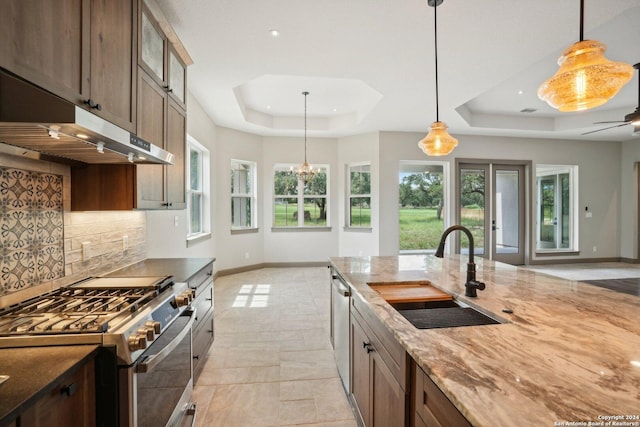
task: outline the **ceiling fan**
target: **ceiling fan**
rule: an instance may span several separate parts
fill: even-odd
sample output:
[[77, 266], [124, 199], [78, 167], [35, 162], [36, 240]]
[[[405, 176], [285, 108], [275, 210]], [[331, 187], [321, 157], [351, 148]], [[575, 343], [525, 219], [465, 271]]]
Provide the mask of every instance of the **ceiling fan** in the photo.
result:
[[[595, 122], [592, 124], [614, 124], [614, 125], [591, 131], [583, 133], [581, 135], [586, 135], [598, 132], [631, 124], [634, 126], [634, 133], [640, 132], [640, 74], [639, 72], [638, 85], [638, 105], [634, 112], [628, 114], [624, 117], [624, 121], [609, 121]], [[635, 69], [640, 71], [640, 63], [636, 63], [634, 66]]]

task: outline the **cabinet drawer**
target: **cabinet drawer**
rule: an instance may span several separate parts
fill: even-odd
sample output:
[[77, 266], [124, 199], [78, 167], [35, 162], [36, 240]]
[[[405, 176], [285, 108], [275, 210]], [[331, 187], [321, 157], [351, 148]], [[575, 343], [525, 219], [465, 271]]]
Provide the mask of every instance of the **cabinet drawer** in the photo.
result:
[[208, 355], [208, 352], [214, 338], [214, 321], [213, 312], [210, 312], [207, 316], [203, 317], [201, 321], [198, 329], [194, 329], [193, 344], [193, 359], [194, 381], [195, 382], [203, 368]]
[[92, 426], [96, 425], [95, 374], [95, 363], [92, 357], [88, 362], [69, 374], [60, 379], [56, 384], [54, 388], [41, 398], [21, 415], [19, 425], [40, 427], [41, 426], [61, 427], [74, 426]]
[[[424, 372], [417, 364], [414, 364], [414, 385], [415, 383], [414, 395], [415, 417], [420, 418], [427, 427], [471, 427], [471, 425], [429, 377]], [[416, 425], [421, 425], [417, 422]]]
[[351, 305], [352, 314], [358, 315], [360, 322], [368, 328], [367, 334], [373, 339], [377, 341], [376, 346], [380, 355], [401, 386], [403, 390], [408, 390], [408, 356], [404, 348], [400, 345], [392, 334], [373, 312], [371, 308], [355, 293]]
[[188, 286], [192, 289], [196, 289], [204, 284], [208, 279], [212, 279], [213, 275], [213, 263], [209, 263], [209, 264], [199, 271], [194, 275], [188, 279]]
[[196, 297], [192, 302], [191, 306], [196, 309], [196, 318], [194, 322], [194, 330], [198, 330], [203, 319], [209, 315], [213, 310], [213, 283], [210, 283], [202, 289], [196, 289]]

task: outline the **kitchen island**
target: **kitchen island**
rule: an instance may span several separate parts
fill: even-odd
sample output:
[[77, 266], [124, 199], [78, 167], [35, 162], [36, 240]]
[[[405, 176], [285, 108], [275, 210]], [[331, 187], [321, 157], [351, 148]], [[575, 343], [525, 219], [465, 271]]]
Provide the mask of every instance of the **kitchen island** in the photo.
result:
[[[466, 256], [448, 255], [443, 260], [426, 254], [392, 257], [352, 257], [330, 258], [331, 264], [366, 303], [412, 358], [472, 425], [489, 427], [514, 426], [605, 425], [609, 421], [640, 427], [640, 348], [640, 298], [585, 284], [556, 278], [521, 268], [481, 259], [477, 260], [477, 279], [486, 283], [486, 289], [479, 292], [477, 298], [465, 298]], [[367, 284], [375, 282], [393, 283], [427, 279], [436, 287], [500, 321], [504, 324], [437, 329], [416, 329]]]
[[93, 360], [98, 350], [98, 345], [73, 345], [66, 346], [10, 348], [0, 349], [0, 374], [9, 376], [0, 386], [0, 426], [16, 425], [16, 418], [20, 417], [21, 425], [27, 425], [40, 417], [44, 419], [48, 417], [59, 417], [55, 423], [49, 419], [48, 425], [63, 425], [68, 416], [76, 421], [76, 426], [88, 422], [93, 423], [95, 416], [95, 395], [93, 373]]

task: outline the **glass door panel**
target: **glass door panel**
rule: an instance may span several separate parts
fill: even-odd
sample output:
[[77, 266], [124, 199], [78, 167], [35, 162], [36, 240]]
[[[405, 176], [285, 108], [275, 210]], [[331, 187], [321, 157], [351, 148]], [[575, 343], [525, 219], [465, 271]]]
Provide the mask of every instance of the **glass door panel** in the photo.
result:
[[492, 196], [493, 204], [491, 225], [492, 233], [492, 259], [512, 264], [524, 264], [524, 170], [523, 166], [493, 165], [493, 183]]
[[539, 198], [540, 202], [539, 209], [539, 219], [538, 223], [539, 243], [540, 248], [556, 248], [556, 227], [557, 223], [556, 206], [556, 176], [550, 176], [539, 179], [538, 187], [540, 192]]
[[[459, 210], [459, 224], [467, 228], [473, 236], [475, 249], [475, 255], [482, 256], [489, 253], [488, 248], [489, 241], [486, 239], [488, 226], [487, 219], [485, 213], [485, 207], [488, 206], [488, 193], [486, 190], [486, 179], [489, 174], [489, 169], [488, 165], [461, 165], [459, 171], [459, 198], [458, 202]], [[467, 237], [463, 233], [459, 233], [459, 247], [461, 253], [468, 253], [469, 247]]]

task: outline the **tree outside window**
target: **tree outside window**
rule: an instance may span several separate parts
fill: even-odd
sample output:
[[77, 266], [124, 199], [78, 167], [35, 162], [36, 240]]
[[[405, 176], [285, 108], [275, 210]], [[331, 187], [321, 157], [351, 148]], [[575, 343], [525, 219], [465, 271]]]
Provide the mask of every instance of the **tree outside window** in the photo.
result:
[[231, 160], [231, 175], [230, 179], [231, 185], [231, 229], [238, 229], [255, 228], [256, 214], [255, 215], [256, 199], [255, 188], [256, 166], [255, 162], [244, 161], [240, 160]]
[[347, 223], [349, 227], [358, 227], [367, 228], [371, 227], [371, 181], [370, 164], [356, 164], [347, 166], [348, 176], [348, 198]]
[[323, 227], [328, 226], [328, 194], [327, 190], [328, 176], [328, 165], [319, 165], [320, 170], [305, 186], [291, 170], [291, 165], [282, 164], [274, 166], [274, 227]]

